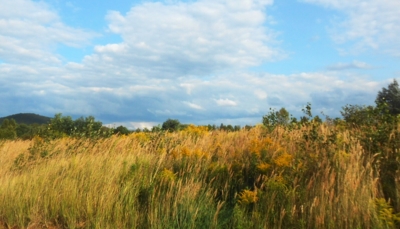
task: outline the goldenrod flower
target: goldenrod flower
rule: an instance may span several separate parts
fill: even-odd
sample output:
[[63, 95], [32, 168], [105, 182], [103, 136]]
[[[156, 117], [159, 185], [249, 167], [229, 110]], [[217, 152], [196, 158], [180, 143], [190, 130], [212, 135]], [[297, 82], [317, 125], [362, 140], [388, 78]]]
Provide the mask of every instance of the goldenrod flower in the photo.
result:
[[257, 192], [255, 191], [245, 190], [239, 194], [239, 198], [238, 202], [243, 205], [248, 205], [254, 203], [256, 203], [258, 201]]

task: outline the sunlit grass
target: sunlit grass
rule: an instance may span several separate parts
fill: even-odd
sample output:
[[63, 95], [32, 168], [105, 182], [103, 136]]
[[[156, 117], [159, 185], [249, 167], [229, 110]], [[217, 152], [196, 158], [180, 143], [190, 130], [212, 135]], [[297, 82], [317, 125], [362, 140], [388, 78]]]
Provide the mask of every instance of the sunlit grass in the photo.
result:
[[49, 141], [38, 139], [30, 141], [5, 141], [0, 143], [0, 222], [4, 227], [26, 228], [33, 225], [43, 228], [392, 228], [398, 218], [381, 199], [382, 195], [374, 172], [369, 160], [363, 157], [363, 150], [350, 133], [332, 126], [321, 125], [316, 128], [307, 126], [291, 130], [277, 127], [271, 134], [263, 126], [237, 132], [209, 131], [204, 128], [191, 126], [184, 131], [169, 133], [136, 133], [126, 136], [115, 136], [98, 140], [65, 138]]

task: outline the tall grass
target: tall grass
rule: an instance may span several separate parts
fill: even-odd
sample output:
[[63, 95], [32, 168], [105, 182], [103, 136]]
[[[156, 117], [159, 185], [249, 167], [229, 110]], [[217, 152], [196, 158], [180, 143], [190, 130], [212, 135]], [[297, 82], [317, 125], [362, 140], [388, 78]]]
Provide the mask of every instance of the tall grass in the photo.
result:
[[348, 131], [325, 125], [313, 126], [309, 125], [293, 129], [276, 128], [272, 133], [261, 127], [236, 132], [208, 131], [203, 128], [191, 126], [184, 131], [172, 133], [135, 133], [128, 136], [116, 136], [98, 140], [65, 138], [48, 141], [38, 138], [28, 141], [5, 141], [0, 143], [0, 222], [4, 228], [222, 228], [393, 228], [397, 219], [388, 203], [384, 200], [378, 182], [378, 172], [372, 166], [371, 159], [363, 156], [363, 149]]

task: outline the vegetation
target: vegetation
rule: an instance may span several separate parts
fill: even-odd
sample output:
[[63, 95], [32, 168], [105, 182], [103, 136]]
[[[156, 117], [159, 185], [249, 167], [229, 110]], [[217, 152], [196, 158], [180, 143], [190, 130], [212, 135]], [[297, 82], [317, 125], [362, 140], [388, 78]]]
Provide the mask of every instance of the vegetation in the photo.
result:
[[173, 132], [171, 131], [178, 131], [180, 129], [181, 125], [179, 121], [175, 119], [169, 119], [165, 121], [162, 125], [162, 130]]
[[393, 115], [397, 115], [400, 114], [400, 90], [398, 82], [394, 79], [393, 82], [388, 85], [388, 88], [382, 88], [382, 90], [378, 92], [378, 94], [375, 102], [378, 104], [383, 104], [383, 103], [387, 104], [389, 112]]
[[[5, 228], [291, 228], [398, 228], [400, 220], [400, 159], [398, 150], [400, 145], [400, 129], [399, 116], [393, 114], [388, 100], [369, 107], [353, 105], [346, 105], [342, 111], [343, 119], [328, 119], [324, 122], [317, 116], [312, 115], [310, 103], [304, 109], [304, 116], [297, 121], [284, 108], [277, 112], [273, 110], [262, 118], [263, 125], [252, 127], [205, 126], [181, 125], [178, 120], [166, 121], [167, 125], [158, 126], [151, 130], [126, 133], [122, 126], [112, 130], [106, 130], [92, 117], [75, 120], [57, 114], [44, 130], [27, 141], [16, 137], [0, 140], [0, 224]], [[12, 120], [2, 124], [0, 133], [18, 129]]]
[[35, 114], [31, 113], [19, 113], [21, 114], [16, 114], [0, 118], [0, 123], [3, 122], [4, 119], [12, 119], [16, 121], [17, 123], [22, 124], [42, 124], [46, 124], [49, 122], [51, 118]]
[[396, 208], [385, 197], [382, 187], [378, 181], [381, 170], [375, 167], [380, 164], [370, 157], [364, 157], [365, 152], [351, 131], [338, 126], [310, 123], [291, 129], [278, 126], [272, 132], [260, 125], [249, 130], [233, 132], [219, 130], [210, 132], [204, 127], [189, 126], [184, 130], [177, 132], [142, 132], [95, 139], [66, 137], [50, 140], [37, 137], [29, 141], [15, 140], [2, 142], [0, 150], [1, 156], [0, 181], [0, 218], [5, 227], [26, 228], [33, 225], [56, 228], [389, 228], [394, 227], [398, 219]]
[[11, 120], [5, 119], [2, 123], [0, 127], [0, 138], [3, 139], [15, 139], [16, 137], [16, 128], [17, 124], [16, 124], [15, 120]]

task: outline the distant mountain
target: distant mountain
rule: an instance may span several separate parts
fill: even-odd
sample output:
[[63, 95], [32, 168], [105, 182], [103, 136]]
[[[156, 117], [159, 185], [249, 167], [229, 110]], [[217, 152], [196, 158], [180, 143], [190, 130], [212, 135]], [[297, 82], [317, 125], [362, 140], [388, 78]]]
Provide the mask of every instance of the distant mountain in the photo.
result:
[[51, 119], [51, 118], [35, 114], [31, 113], [18, 113], [20, 114], [16, 114], [0, 118], [0, 125], [4, 119], [13, 119], [19, 124], [25, 123], [26, 124], [35, 124], [33, 123], [40, 124], [47, 124]]

